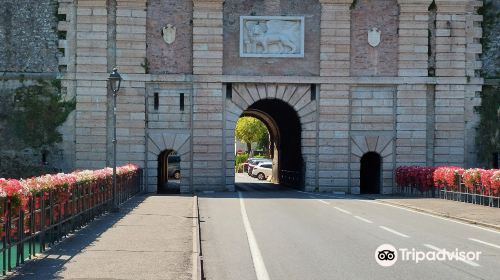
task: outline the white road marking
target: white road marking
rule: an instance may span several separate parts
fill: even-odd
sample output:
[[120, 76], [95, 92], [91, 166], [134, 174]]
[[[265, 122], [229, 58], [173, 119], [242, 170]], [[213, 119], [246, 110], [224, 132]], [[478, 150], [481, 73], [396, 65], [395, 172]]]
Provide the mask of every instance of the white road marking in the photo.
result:
[[[479, 267], [480, 265], [472, 261], [462, 258], [461, 258], [457, 256], [457, 260], [458, 260], [465, 263], [475, 267]], [[429, 244], [422, 244], [426, 247], [439, 252], [445, 251], [445, 250]]]
[[318, 200], [319, 202], [329, 205], [330, 203], [323, 200]]
[[409, 236], [407, 235], [392, 229], [384, 226], [378, 226], [381, 228], [387, 231], [400, 236], [402, 237], [409, 238]]
[[359, 200], [363, 202], [375, 204], [382, 205], [399, 209], [427, 216], [433, 217], [439, 219], [444, 220], [455, 223], [472, 227], [486, 231], [493, 233], [500, 234], [500, 231], [495, 230], [486, 228], [479, 226], [463, 222], [443, 217], [428, 213], [420, 212], [415, 210], [402, 207], [379, 202], [370, 200]]
[[487, 242], [473, 238], [468, 238], [469, 240], [479, 243], [490, 246], [495, 248], [500, 249], [500, 246], [498, 245]]
[[239, 199], [240, 199], [241, 213], [245, 230], [246, 232], [249, 245], [256, 275], [258, 280], [268, 280], [270, 279], [264, 262], [259, 248], [248, 217], [245, 206], [242, 193], [238, 191]]
[[338, 207], [333, 207], [336, 209], [339, 211], [340, 211], [346, 214], [350, 214], [352, 213], [348, 211]]
[[324, 197], [338, 199], [345, 199], [346, 197], [345, 193], [343, 194], [338, 193], [337, 196], [335, 191], [332, 196], [324, 193], [316, 193], [300, 191], [296, 191], [296, 192], [304, 194], [308, 194], [311, 198], [311, 195]]
[[358, 216], [353, 216], [356, 218], [367, 223], [373, 223], [373, 222], [365, 218]]

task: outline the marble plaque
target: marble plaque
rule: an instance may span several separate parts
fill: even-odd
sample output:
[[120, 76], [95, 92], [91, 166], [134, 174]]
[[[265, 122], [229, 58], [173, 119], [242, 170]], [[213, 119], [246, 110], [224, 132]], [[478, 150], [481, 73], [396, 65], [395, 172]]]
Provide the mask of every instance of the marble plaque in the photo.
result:
[[304, 57], [304, 16], [240, 16], [240, 57], [275, 57], [300, 58]]

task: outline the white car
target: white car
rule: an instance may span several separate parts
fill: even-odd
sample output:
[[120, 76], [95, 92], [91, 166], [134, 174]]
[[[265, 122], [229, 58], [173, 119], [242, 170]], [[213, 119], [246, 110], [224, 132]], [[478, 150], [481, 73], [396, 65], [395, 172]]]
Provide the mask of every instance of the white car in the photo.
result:
[[262, 162], [260, 163], [252, 169], [252, 175], [253, 177], [257, 177], [260, 180], [264, 180], [270, 176], [271, 176], [272, 172], [272, 162]]
[[261, 163], [272, 163], [272, 159], [262, 158], [256, 158], [252, 160], [249, 160], [248, 163], [248, 175], [251, 176], [252, 176], [252, 171], [254, 167]]

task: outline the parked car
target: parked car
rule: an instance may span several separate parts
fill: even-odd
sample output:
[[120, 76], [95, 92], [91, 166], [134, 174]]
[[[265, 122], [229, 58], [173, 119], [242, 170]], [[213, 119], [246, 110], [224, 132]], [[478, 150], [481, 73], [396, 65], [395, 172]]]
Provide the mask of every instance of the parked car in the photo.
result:
[[271, 176], [272, 172], [272, 162], [261, 162], [260, 164], [254, 167], [252, 171], [252, 175], [253, 177], [257, 177], [260, 180], [264, 180], [270, 176]]
[[262, 162], [267, 162], [272, 163], [272, 159], [262, 158], [256, 158], [256, 159], [249, 161], [248, 168], [248, 175], [252, 176], [252, 169], [257, 165]]
[[178, 180], [181, 178], [180, 167], [180, 156], [176, 155], [173, 155], [168, 157], [168, 170], [167, 168], [168, 176], [169, 178], [173, 178], [177, 180]]
[[248, 167], [251, 161], [256, 160], [254, 159], [259, 159], [257, 158], [248, 158], [243, 164], [243, 172], [248, 172]]

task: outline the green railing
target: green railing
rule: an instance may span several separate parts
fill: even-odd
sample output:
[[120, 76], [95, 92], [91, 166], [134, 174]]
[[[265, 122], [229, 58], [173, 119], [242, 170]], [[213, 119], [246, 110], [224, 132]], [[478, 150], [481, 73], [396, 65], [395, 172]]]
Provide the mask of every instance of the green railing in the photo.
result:
[[[32, 258], [63, 239], [67, 235], [81, 228], [95, 218], [113, 207], [112, 184], [109, 179], [94, 182], [78, 183], [69, 191], [52, 190], [31, 195], [27, 199], [23, 207], [14, 201], [7, 197], [0, 199], [0, 224], [1, 238], [0, 261], [2, 268], [2, 274], [5, 275], [15, 267]], [[132, 172], [117, 176], [117, 183], [116, 198], [117, 204], [122, 204], [140, 191], [142, 180], [142, 169]]]

